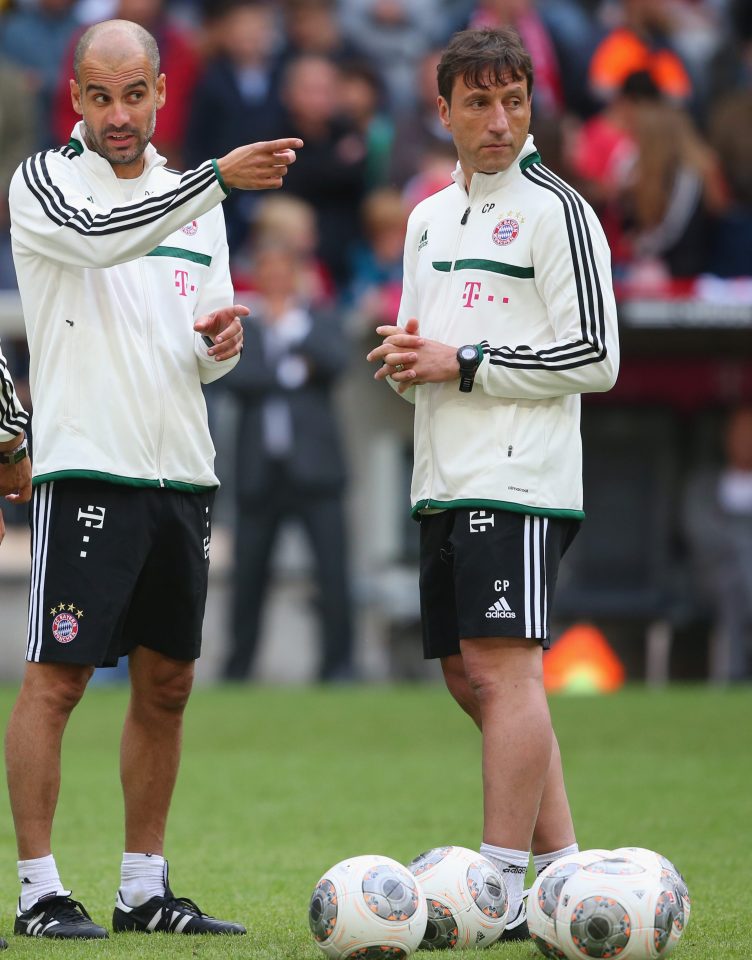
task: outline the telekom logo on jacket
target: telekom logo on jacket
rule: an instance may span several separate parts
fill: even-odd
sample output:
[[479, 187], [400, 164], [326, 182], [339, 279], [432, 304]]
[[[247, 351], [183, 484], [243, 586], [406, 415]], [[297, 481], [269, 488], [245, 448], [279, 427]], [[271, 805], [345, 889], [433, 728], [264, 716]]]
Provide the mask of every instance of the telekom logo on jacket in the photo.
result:
[[[481, 281], [473, 280], [465, 281], [464, 290], [462, 294], [463, 308], [474, 308], [476, 302], [481, 296], [482, 285]], [[496, 297], [492, 294], [488, 294], [486, 298], [488, 302], [494, 302]], [[508, 304], [510, 298], [505, 297], [501, 298], [501, 303]]]
[[195, 292], [196, 288], [194, 284], [189, 284], [189, 275], [187, 271], [182, 269], [175, 269], [175, 286], [178, 290], [180, 296], [185, 297], [187, 296], [188, 291]]

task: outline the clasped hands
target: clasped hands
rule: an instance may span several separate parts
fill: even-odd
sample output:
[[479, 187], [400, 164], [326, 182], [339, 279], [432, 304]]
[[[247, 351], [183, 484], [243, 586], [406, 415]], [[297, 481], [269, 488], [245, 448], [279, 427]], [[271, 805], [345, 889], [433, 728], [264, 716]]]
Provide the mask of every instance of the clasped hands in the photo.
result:
[[456, 356], [456, 348], [436, 341], [420, 337], [418, 320], [410, 318], [403, 327], [384, 325], [376, 328], [376, 332], [384, 338], [382, 344], [368, 353], [367, 358], [368, 362], [378, 362], [382, 364], [374, 375], [374, 379], [382, 380], [389, 376], [398, 386], [397, 391], [402, 394], [410, 387], [432, 382], [441, 382], [459, 379], [459, 366]]

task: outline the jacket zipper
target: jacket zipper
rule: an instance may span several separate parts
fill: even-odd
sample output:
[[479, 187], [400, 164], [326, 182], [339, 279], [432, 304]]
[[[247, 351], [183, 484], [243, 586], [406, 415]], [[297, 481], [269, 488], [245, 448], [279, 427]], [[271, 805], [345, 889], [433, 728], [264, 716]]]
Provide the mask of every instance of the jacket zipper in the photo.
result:
[[153, 330], [153, 317], [146, 279], [142, 260], [138, 260], [141, 277], [145, 308], [145, 317], [147, 328], [147, 340], [150, 360], [159, 403], [159, 425], [156, 455], [156, 470], [160, 488], [165, 486], [161, 464], [161, 454], [163, 445], [165, 413], [164, 400], [154, 349]]
[[[455, 269], [455, 265], [461, 244], [463, 232], [462, 228], [467, 224], [471, 210], [471, 205], [468, 204], [460, 221], [460, 225], [461, 229], [458, 233], [449, 273], [449, 278], [450, 294], [453, 285]], [[429, 487], [429, 493], [427, 507], [431, 506], [433, 499], [432, 495], [434, 487], [433, 483], [434, 477], [434, 458], [432, 454], [430, 458], [431, 466], [431, 481]], [[428, 405], [429, 424], [431, 422], [432, 406], [432, 396], [429, 392]], [[447, 297], [447, 309], [451, 309], [451, 299]], [[429, 430], [429, 436], [431, 447], [433, 447], [433, 439]]]

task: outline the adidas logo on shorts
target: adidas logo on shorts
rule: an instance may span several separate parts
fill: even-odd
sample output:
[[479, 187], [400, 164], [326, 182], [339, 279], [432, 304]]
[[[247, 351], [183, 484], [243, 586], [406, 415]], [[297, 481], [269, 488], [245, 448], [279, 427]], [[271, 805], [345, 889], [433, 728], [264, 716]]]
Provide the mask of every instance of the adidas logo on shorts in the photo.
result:
[[508, 603], [504, 597], [500, 597], [486, 612], [485, 617], [489, 619], [495, 619], [499, 618], [512, 619], [516, 618], [516, 613], [512, 611]]

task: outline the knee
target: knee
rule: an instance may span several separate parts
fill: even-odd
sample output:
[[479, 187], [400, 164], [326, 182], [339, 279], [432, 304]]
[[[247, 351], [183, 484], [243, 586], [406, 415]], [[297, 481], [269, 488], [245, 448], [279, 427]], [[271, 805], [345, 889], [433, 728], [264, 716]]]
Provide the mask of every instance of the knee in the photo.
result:
[[188, 701], [192, 687], [193, 679], [193, 663], [189, 664], [170, 664], [155, 672], [149, 679], [148, 683], [133, 690], [133, 701], [145, 708], [161, 713], [182, 714]]
[[469, 683], [461, 657], [451, 657], [442, 659], [442, 671], [447, 689], [461, 708], [472, 717], [476, 719], [478, 704], [475, 694]]
[[24, 693], [35, 701], [50, 714], [69, 715], [82, 698], [88, 682], [94, 671], [94, 667], [74, 665], [52, 664], [35, 664], [33, 669], [28, 669], [24, 682]]

